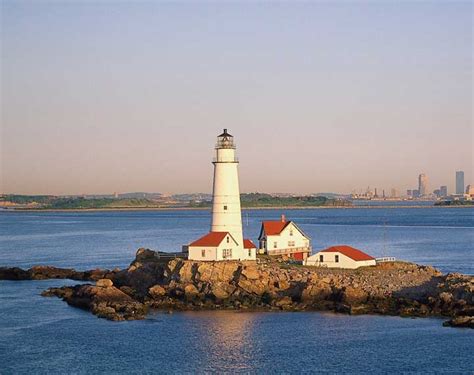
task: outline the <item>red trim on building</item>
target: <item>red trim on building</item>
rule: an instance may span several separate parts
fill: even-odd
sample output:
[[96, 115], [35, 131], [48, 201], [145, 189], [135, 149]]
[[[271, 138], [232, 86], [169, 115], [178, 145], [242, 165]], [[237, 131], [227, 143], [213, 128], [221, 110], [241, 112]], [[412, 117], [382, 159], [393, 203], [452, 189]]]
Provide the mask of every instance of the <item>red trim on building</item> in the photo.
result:
[[190, 244], [189, 245], [189, 246], [194, 247], [200, 246], [209, 247], [216, 247], [220, 245], [220, 244], [228, 234], [229, 236], [231, 235], [227, 232], [209, 232], [209, 233], [198, 239]]
[[255, 248], [256, 250], [256, 245], [249, 239], [245, 239], [243, 240], [244, 248], [247, 249], [253, 249]]
[[374, 258], [360, 250], [354, 248], [346, 245], [337, 245], [339, 246], [334, 246], [321, 251], [322, 252], [339, 252], [356, 261], [374, 260], [376, 258]]
[[263, 228], [263, 232], [264, 230], [265, 235], [279, 235], [283, 230], [290, 222], [291, 221], [264, 221], [262, 222]]

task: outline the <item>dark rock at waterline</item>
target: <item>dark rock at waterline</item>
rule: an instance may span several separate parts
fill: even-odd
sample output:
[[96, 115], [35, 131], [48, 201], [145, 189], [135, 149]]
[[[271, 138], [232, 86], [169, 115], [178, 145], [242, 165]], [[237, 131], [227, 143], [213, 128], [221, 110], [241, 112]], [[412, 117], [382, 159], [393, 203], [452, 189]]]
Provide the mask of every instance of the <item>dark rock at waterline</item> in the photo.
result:
[[445, 326], [457, 327], [464, 328], [474, 328], [474, 316], [459, 316], [447, 321], [442, 324]]
[[0, 267], [0, 280], [30, 280], [31, 278], [29, 272], [20, 268], [16, 267], [6, 268], [8, 267]]
[[0, 267], [0, 280], [35, 280], [58, 279], [68, 279], [82, 281], [95, 281], [101, 279], [114, 277], [115, 273], [120, 271], [117, 269], [112, 271], [99, 269], [86, 271], [77, 271], [73, 269], [58, 268], [58, 267], [38, 265], [40, 266], [34, 266], [27, 270], [16, 267], [9, 268], [5, 267]]

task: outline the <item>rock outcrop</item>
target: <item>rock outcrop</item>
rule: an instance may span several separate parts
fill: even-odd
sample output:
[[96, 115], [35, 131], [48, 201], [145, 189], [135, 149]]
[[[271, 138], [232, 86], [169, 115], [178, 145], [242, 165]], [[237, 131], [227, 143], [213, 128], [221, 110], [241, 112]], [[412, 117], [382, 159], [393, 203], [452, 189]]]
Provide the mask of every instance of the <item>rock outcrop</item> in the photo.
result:
[[55, 288], [51, 288], [42, 293], [43, 296], [57, 296], [62, 298], [70, 305], [88, 310], [99, 317], [116, 321], [142, 319], [145, 317], [147, 310], [146, 306], [135, 300], [125, 293], [112, 285], [110, 280], [106, 279], [100, 279], [95, 286], [87, 284], [70, 287]]
[[112, 271], [98, 269], [80, 272], [73, 269], [67, 269], [50, 266], [45, 266], [37, 265], [39, 266], [34, 266], [27, 270], [16, 267], [9, 268], [5, 267], [0, 267], [0, 280], [35, 280], [58, 279], [68, 279], [80, 281], [95, 281], [99, 279], [114, 277], [112, 275], [120, 270], [116, 269]]
[[407, 316], [445, 316], [451, 318], [446, 325], [472, 328], [474, 312], [474, 277], [458, 274], [443, 275], [432, 267], [400, 262], [385, 263], [372, 267], [353, 270], [328, 269], [287, 265], [270, 261], [264, 262], [201, 262], [178, 259], [164, 261], [154, 251], [139, 248], [135, 259], [128, 268], [123, 270], [78, 272], [47, 267], [34, 267], [27, 271], [16, 269], [0, 269], [0, 276], [9, 279], [60, 277], [97, 281], [95, 286], [90, 284], [48, 289], [43, 295], [55, 295], [62, 298], [71, 305], [87, 309], [98, 316], [113, 320], [140, 319], [145, 316], [147, 308], [191, 310], [202, 309], [241, 309], [299, 311], [304, 310], [327, 310], [351, 314], [383, 314]]

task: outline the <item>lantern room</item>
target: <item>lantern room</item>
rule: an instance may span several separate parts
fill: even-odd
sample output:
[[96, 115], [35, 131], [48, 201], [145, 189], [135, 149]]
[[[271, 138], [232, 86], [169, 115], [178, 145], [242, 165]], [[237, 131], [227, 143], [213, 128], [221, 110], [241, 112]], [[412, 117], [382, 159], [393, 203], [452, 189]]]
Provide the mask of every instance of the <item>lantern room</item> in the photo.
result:
[[234, 149], [236, 148], [234, 143], [233, 136], [228, 133], [226, 128], [225, 130], [224, 128], [222, 135], [221, 133], [217, 138], [216, 150], [217, 149]]

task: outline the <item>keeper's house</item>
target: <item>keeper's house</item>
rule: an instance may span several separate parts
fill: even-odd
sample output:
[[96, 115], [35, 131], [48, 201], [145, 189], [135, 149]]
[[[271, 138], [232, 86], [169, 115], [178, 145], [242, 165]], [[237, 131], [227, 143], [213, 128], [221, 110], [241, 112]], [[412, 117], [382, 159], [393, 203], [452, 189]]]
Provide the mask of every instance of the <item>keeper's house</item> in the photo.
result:
[[183, 251], [188, 253], [188, 259], [203, 261], [241, 260], [255, 260], [256, 256], [256, 247], [254, 243], [247, 239], [243, 239], [243, 251], [232, 235], [228, 232], [209, 232], [209, 233], [195, 241], [183, 247]]
[[304, 261], [311, 252], [310, 239], [294, 222], [286, 220], [283, 214], [280, 221], [263, 221], [259, 237], [259, 252], [273, 256], [286, 256], [295, 260]]
[[364, 266], [376, 266], [376, 259], [360, 250], [344, 245], [339, 246], [334, 246], [318, 252], [307, 258], [304, 264], [306, 265], [333, 268], [355, 269]]

